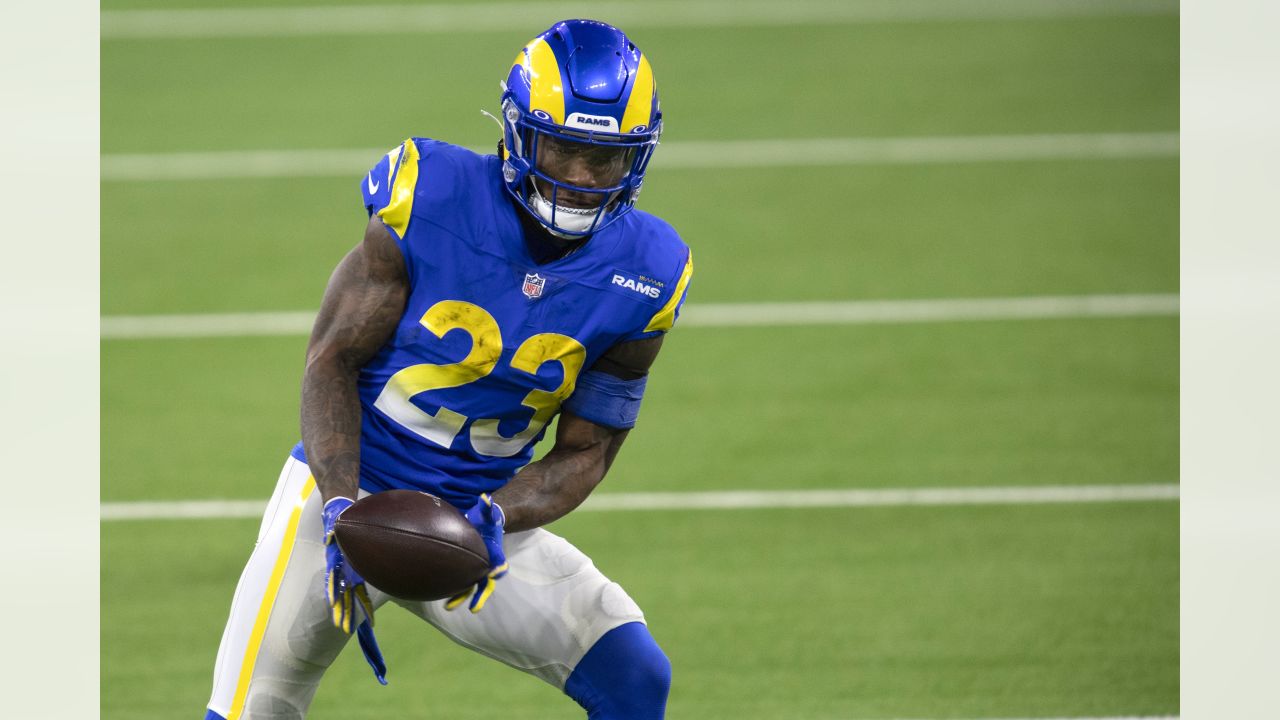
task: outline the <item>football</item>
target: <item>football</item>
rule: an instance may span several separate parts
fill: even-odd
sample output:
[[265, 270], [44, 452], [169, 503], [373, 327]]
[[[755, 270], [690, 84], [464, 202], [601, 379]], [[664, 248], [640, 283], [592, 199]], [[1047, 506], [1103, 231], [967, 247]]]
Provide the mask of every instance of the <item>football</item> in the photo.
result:
[[337, 543], [350, 564], [369, 584], [397, 598], [415, 601], [437, 600], [455, 595], [477, 582], [489, 569], [488, 553], [479, 534], [458, 510], [448, 503], [430, 494], [411, 490], [398, 489], [376, 493], [359, 500], [339, 516], [334, 526]]

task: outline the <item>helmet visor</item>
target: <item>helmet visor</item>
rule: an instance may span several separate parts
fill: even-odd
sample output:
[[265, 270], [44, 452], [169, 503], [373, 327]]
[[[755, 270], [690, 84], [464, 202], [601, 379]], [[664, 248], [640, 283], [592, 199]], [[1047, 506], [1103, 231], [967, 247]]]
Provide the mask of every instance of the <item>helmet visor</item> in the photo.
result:
[[[559, 202], [570, 206], [585, 207], [600, 204], [600, 193], [612, 194], [622, 189], [624, 182], [632, 170], [637, 148], [633, 145], [611, 145], [607, 143], [580, 141], [564, 136], [535, 133], [535, 182], [551, 180], [560, 185]], [[551, 188], [542, 187], [538, 189], [549, 196]]]

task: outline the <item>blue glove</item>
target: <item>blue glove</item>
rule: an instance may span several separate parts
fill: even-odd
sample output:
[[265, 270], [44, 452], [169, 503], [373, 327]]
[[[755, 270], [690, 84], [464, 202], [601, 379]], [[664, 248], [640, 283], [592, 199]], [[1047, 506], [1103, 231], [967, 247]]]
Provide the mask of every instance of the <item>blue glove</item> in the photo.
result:
[[386, 676], [387, 668], [381, 652], [373, 633], [371, 621], [372, 615], [358, 626], [357, 635], [359, 645], [367, 661], [373, 670], [376, 678], [383, 686], [387, 685]]
[[477, 530], [485, 544], [489, 555], [490, 571], [476, 585], [451, 598], [445, 605], [446, 610], [454, 610], [470, 597], [469, 609], [473, 613], [480, 612], [495, 588], [497, 580], [505, 575], [509, 568], [503, 549], [503, 541], [505, 517], [501, 507], [486, 493], [480, 495], [478, 501], [466, 512], [465, 517]]
[[345, 633], [350, 634], [356, 624], [357, 602], [364, 615], [364, 620], [358, 623], [357, 634], [361, 649], [380, 683], [385, 685], [386, 665], [372, 631], [373, 609], [364, 580], [345, 559], [337, 542], [334, 530], [335, 521], [345, 510], [353, 505], [353, 501], [345, 497], [334, 497], [325, 503], [322, 511], [327, 569], [325, 583], [327, 600], [331, 608], [333, 625]]

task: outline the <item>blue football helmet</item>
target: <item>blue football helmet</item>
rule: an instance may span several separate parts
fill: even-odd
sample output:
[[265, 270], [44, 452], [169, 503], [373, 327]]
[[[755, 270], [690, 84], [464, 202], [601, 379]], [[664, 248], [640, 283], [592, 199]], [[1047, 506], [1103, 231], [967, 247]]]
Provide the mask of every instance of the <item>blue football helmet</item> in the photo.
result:
[[502, 103], [503, 145], [503, 178], [508, 191], [549, 231], [563, 238], [583, 238], [613, 223], [634, 208], [650, 158], [659, 141], [662, 123], [655, 80], [648, 60], [620, 29], [599, 21], [568, 20], [557, 23], [528, 43], [516, 57], [503, 88]]

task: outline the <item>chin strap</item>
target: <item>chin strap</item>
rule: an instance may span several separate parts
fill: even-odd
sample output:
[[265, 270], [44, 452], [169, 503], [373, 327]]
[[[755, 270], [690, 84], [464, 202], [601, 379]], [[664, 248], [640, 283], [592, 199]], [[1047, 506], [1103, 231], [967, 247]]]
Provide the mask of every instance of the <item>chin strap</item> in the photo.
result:
[[480, 109], [481, 114], [491, 119], [499, 126], [500, 132], [504, 132], [505, 130], [501, 121], [495, 116], [486, 110]]

